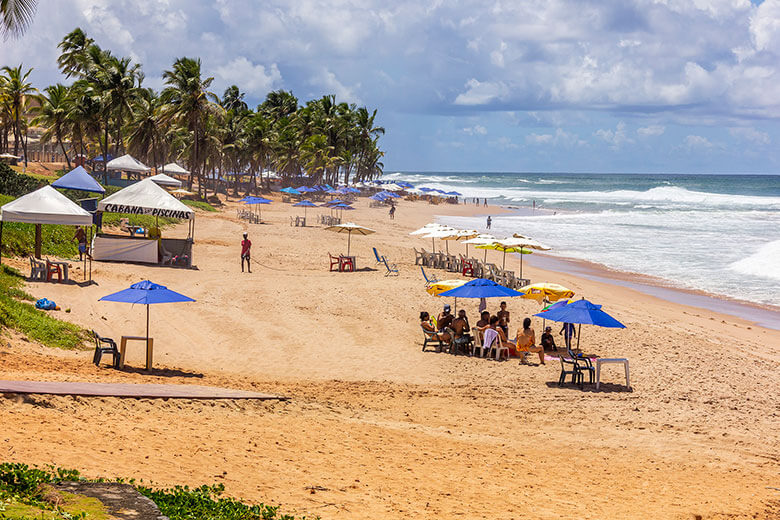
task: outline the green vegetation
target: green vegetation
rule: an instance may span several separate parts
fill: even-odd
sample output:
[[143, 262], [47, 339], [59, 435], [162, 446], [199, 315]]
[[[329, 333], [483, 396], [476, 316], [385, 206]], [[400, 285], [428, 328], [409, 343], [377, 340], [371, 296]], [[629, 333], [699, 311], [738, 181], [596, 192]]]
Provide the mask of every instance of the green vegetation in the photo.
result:
[[8, 195], [15, 198], [33, 191], [47, 183], [30, 176], [15, 172], [11, 167], [4, 163], [0, 163], [0, 194]]
[[[95, 504], [75, 495], [66, 498], [67, 510], [63, 507], [55, 507], [47, 496], [52, 490], [46, 485], [66, 481], [84, 481], [78, 471], [51, 468], [43, 470], [16, 463], [2, 463], [0, 467], [0, 518], [23, 518], [19, 516], [10, 516], [8, 511], [19, 511], [22, 515], [36, 514], [35, 518], [55, 519], [66, 518], [86, 518], [100, 520], [105, 511], [97, 508]], [[156, 490], [143, 486], [136, 486], [139, 492], [148, 497], [157, 504], [163, 514], [174, 520], [295, 520], [295, 517], [279, 513], [278, 508], [264, 505], [247, 505], [237, 500], [221, 497], [225, 486], [220, 485], [204, 486], [194, 489], [178, 486], [171, 489]], [[130, 480], [131, 486], [136, 484]], [[75, 505], [80, 504], [81, 509]]]
[[207, 202], [203, 201], [183, 199], [182, 202], [186, 205], [193, 208], [205, 211], [211, 212], [215, 212], [219, 211]]
[[51, 316], [45, 311], [37, 309], [30, 303], [36, 299], [21, 289], [25, 278], [16, 270], [4, 264], [0, 268], [0, 328], [7, 327], [14, 329], [24, 334], [30, 339], [49, 347], [68, 349], [80, 348], [88, 337], [88, 331], [77, 326], [57, 319]]

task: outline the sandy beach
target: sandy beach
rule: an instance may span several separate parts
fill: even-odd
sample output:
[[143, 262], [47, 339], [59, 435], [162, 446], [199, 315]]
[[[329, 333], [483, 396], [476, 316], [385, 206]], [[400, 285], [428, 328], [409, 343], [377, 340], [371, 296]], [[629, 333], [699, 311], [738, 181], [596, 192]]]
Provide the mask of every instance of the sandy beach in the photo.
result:
[[[315, 227], [290, 227], [288, 217], [300, 211], [278, 201], [262, 208], [266, 224], [250, 225], [236, 218], [237, 203], [229, 201], [220, 213], [197, 212], [193, 270], [94, 262], [92, 286], [27, 283], [30, 294], [55, 300], [64, 310], [56, 315], [114, 338], [145, 332], [145, 307], [97, 301], [100, 297], [146, 278], [197, 299], [196, 303], [153, 306], [150, 332], [155, 341], [155, 371], [145, 373], [141, 345], [131, 346], [124, 372], [93, 366], [90, 351], [71, 352], [44, 348], [16, 336], [4, 336], [0, 345], [0, 379], [213, 385], [281, 394], [291, 398], [285, 402], [200, 401], [10, 396], [1, 400], [0, 460], [76, 468], [88, 476], [136, 478], [162, 486], [223, 483], [228, 494], [252, 502], [280, 504], [285, 512], [324, 518], [575, 518], [770, 519], [780, 517], [780, 333], [739, 318], [666, 301], [630, 288], [524, 264], [524, 275], [535, 281], [554, 281], [599, 304], [628, 327], [622, 330], [582, 327], [582, 348], [587, 354], [630, 359], [632, 391], [626, 390], [620, 368], [606, 367], [601, 391], [556, 386], [561, 365], [529, 366], [423, 351], [418, 312], [438, 312], [446, 300], [428, 296], [411, 247], [430, 247], [430, 241], [407, 234], [441, 215], [465, 216], [485, 213], [484, 207], [401, 202], [394, 221], [362, 197], [347, 219], [376, 230], [376, 235], [351, 237], [358, 273], [328, 273], [327, 253], [345, 253], [347, 237]], [[512, 334], [524, 318], [541, 310], [534, 300], [509, 300]], [[253, 242], [253, 273], [240, 271], [241, 232], [248, 231]], [[386, 277], [373, 259], [372, 246], [399, 266], [399, 277]], [[458, 301], [475, 323], [477, 302]], [[186, 223], [163, 231], [166, 236], [186, 236]], [[538, 336], [542, 331], [542, 319], [532, 318]], [[433, 270], [440, 279], [458, 275]], [[9, 260], [25, 271], [21, 260]]]

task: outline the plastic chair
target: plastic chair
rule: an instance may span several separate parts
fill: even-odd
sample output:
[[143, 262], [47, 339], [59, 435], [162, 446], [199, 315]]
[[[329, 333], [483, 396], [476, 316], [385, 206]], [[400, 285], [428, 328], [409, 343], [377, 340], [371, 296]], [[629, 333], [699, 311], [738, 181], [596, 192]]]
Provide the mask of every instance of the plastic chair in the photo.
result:
[[62, 270], [60, 266], [53, 264], [47, 259], [45, 264], [46, 268], [46, 281], [52, 281], [52, 276], [56, 273], [58, 277], [58, 282], [62, 283]]
[[413, 248], [415, 252], [415, 265], [424, 265], [425, 263], [425, 254], [422, 252], [417, 251], [416, 248]]
[[494, 329], [487, 329], [484, 335], [483, 346], [482, 348], [488, 350], [488, 356], [491, 350], [495, 350], [495, 359], [499, 361], [504, 351], [508, 360], [509, 355], [509, 351], [508, 347], [504, 346], [501, 341], [498, 332]]
[[463, 259], [462, 264], [462, 275], [465, 276], [469, 276], [473, 277], [474, 275], [474, 267], [472, 261], [469, 259]]
[[115, 369], [119, 366], [120, 358], [120, 353], [114, 340], [110, 338], [101, 337], [98, 333], [92, 330], [95, 340], [96, 346], [93, 358], [93, 363], [97, 366], [99, 366], [103, 354], [111, 354], [113, 357], [113, 361], [112, 365]]
[[[564, 385], [567, 374], [572, 376], [572, 384], [579, 384], [580, 388], [582, 388], [583, 380], [583, 375], [581, 371], [577, 369], [577, 365], [575, 361], [571, 359], [565, 359], [562, 355], [559, 357], [561, 364], [561, 372], [558, 383], [559, 387]], [[566, 370], [566, 364], [572, 365], [572, 370]]]
[[355, 266], [352, 257], [340, 256], [340, 269], [338, 269], [342, 272], [355, 272]]
[[328, 252], [328, 253], [330, 260], [330, 266], [329, 271], [335, 271], [333, 270], [339, 271], [340, 267], [341, 261], [339, 257], [335, 257]]
[[30, 279], [44, 281], [47, 276], [46, 264], [44, 262], [36, 260], [31, 255], [30, 259], [31, 269]]
[[570, 357], [573, 361], [575, 366], [575, 369], [580, 372], [580, 376], [582, 381], [582, 374], [587, 371], [589, 375], [589, 382], [590, 384], [594, 383], [595, 369], [590, 359], [579, 354], [577, 355], [573, 353], [571, 349], [567, 347], [567, 352]]
[[422, 351], [424, 352], [429, 343], [438, 343], [438, 349], [440, 350], [444, 347], [444, 343], [439, 339], [433, 337], [439, 333], [433, 331], [429, 331], [420, 325], [424, 335], [424, 342], [422, 347]]

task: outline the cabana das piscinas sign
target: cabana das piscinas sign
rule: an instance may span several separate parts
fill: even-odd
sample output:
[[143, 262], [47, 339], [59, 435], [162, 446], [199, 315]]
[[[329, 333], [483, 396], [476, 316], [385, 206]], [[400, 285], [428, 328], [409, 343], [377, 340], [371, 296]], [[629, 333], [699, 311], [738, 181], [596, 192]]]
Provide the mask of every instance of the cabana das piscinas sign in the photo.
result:
[[145, 208], [140, 206], [116, 204], [109, 203], [104, 205], [103, 211], [113, 213], [123, 213], [139, 215], [150, 215], [159, 217], [163, 217], [183, 219], [187, 219], [192, 218], [193, 213], [187, 211], [156, 208]]

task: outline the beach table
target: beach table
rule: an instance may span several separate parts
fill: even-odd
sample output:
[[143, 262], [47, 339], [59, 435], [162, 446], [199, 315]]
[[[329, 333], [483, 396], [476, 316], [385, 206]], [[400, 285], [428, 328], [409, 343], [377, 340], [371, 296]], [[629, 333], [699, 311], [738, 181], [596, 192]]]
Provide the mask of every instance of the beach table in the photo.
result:
[[[118, 366], [119, 369], [123, 368], [125, 363], [126, 350], [128, 341], [147, 341], [147, 336], [122, 336], [120, 344], [120, 358]], [[146, 370], [151, 370], [153, 358], [153, 338], [148, 338], [146, 357]]]
[[630, 390], [629, 368], [629, 364], [628, 359], [622, 358], [595, 358], [596, 380], [596, 390], [598, 390], [600, 385], [600, 381], [601, 367], [604, 364], [623, 364], [625, 373], [626, 381], [626, 387]]

